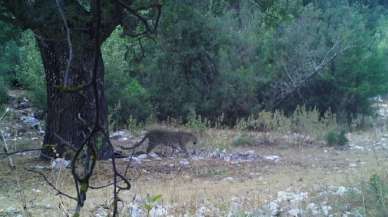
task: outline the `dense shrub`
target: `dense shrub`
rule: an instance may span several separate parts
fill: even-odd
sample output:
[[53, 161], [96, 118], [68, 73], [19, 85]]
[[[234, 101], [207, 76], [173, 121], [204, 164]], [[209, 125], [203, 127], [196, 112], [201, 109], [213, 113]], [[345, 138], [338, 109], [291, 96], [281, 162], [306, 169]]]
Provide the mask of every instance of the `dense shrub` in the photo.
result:
[[115, 126], [126, 126], [130, 118], [137, 119], [135, 120], [144, 122], [152, 113], [152, 108], [150, 102], [150, 97], [148, 91], [135, 79], [130, 74], [130, 62], [127, 62], [127, 54], [128, 50], [124, 49], [129, 43], [128, 39], [121, 37], [122, 30], [120, 28], [112, 34], [110, 39], [105, 42], [102, 48], [104, 60], [105, 60], [105, 69], [106, 75], [105, 90], [112, 121], [115, 122]]
[[7, 102], [7, 97], [8, 99], [7, 92], [7, 85], [5, 81], [0, 76], [0, 107]]
[[349, 142], [345, 134], [345, 132], [346, 131], [342, 130], [338, 132], [338, 130], [331, 130], [333, 131], [329, 131], [326, 136], [326, 141], [329, 146], [343, 146], [347, 144]]

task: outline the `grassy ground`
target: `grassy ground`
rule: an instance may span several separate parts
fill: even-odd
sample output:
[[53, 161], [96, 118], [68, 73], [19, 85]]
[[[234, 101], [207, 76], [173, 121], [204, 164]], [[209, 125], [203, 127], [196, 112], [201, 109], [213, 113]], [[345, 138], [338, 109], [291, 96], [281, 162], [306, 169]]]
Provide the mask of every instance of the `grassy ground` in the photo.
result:
[[[130, 203], [136, 196], [144, 198], [148, 195], [162, 195], [161, 203], [171, 206], [170, 212], [179, 217], [185, 213], [193, 213], [204, 204], [211, 204], [218, 209], [219, 214], [226, 213], [231, 202], [234, 198], [240, 198], [244, 210], [252, 210], [268, 202], [280, 191], [308, 192], [312, 194], [330, 186], [350, 186], [367, 179], [374, 174], [383, 174], [388, 165], [388, 151], [340, 150], [320, 144], [263, 144], [259, 143], [248, 147], [240, 147], [228, 146], [229, 151], [240, 151], [253, 150], [261, 156], [272, 155], [280, 156], [280, 161], [276, 162], [265, 160], [235, 164], [226, 161], [209, 159], [193, 161], [186, 167], [179, 164], [179, 158], [148, 161], [133, 167], [128, 177], [133, 179], [132, 183], [133, 187], [129, 192], [122, 192], [121, 197], [126, 203]], [[42, 162], [36, 159], [36, 155], [15, 157], [17, 170], [9, 170], [6, 160], [1, 161], [0, 174], [0, 210], [12, 207], [22, 209], [24, 205], [33, 216], [65, 216], [66, 210], [71, 211], [74, 203], [65, 198], [54, 195], [54, 191], [37, 175], [24, 171], [24, 167], [35, 165], [49, 166], [46, 162]], [[86, 217], [100, 206], [109, 206], [111, 195], [111, 189], [89, 192], [87, 203], [84, 210]], [[63, 171], [47, 171], [47, 176], [60, 188], [75, 195], [69, 170]], [[224, 141], [233, 141], [239, 132], [227, 130], [210, 130], [203, 140], [208, 141], [214, 141], [216, 137]], [[98, 162], [95, 178], [95, 185], [107, 183], [110, 177], [110, 162]], [[374, 142], [368, 139], [369, 133], [365, 132], [358, 135], [353, 135], [353, 139], [365, 144]], [[126, 166], [127, 162], [121, 159], [118, 164], [123, 171]], [[256, 138], [263, 138], [260, 133], [250, 135]]]

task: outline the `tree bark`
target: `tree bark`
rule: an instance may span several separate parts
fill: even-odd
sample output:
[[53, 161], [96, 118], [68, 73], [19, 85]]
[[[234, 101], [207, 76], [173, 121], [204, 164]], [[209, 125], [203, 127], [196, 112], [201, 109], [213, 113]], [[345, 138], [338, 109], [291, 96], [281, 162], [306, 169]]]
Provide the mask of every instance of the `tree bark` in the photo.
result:
[[[104, 94], [104, 68], [101, 54], [101, 50], [95, 51], [94, 40], [89, 37], [84, 40], [81, 39], [86, 37], [75, 37], [78, 39], [73, 41], [73, 55], [67, 81], [65, 87], [65, 72], [68, 59], [69, 47], [65, 40], [54, 40], [37, 38], [38, 45], [40, 50], [45, 71], [45, 75], [47, 84], [47, 116], [42, 157], [46, 158], [51, 157], [60, 157], [71, 158], [72, 154], [70, 150], [79, 148], [85, 139], [90, 133], [95, 123], [96, 109], [95, 98], [92, 85], [86, 85], [91, 83], [93, 75], [94, 57], [97, 52], [99, 60], [98, 72], [96, 77], [97, 81], [99, 108], [99, 120], [100, 126], [104, 128], [106, 133], [108, 133], [107, 112], [107, 106]], [[107, 143], [102, 133], [92, 139], [96, 146], [99, 159], [106, 159], [112, 157], [113, 151]]]

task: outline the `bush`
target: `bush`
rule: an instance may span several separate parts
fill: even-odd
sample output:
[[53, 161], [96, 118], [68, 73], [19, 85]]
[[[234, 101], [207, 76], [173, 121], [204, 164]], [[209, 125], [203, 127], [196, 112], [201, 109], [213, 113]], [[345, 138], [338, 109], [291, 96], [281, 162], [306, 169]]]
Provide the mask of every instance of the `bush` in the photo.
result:
[[250, 134], [242, 133], [243, 134], [239, 135], [235, 138], [234, 139], [232, 144], [235, 146], [253, 146], [257, 144], [257, 142], [254, 137], [249, 135]]
[[362, 182], [360, 190], [354, 191], [350, 191], [343, 200], [336, 200], [335, 206], [339, 208], [342, 212], [342, 213], [351, 211], [350, 212], [358, 215], [353, 216], [365, 216], [382, 217], [386, 217], [388, 212], [388, 184], [387, 177], [375, 174], [370, 177], [368, 181]]
[[6, 82], [2, 79], [4, 78], [0, 77], [0, 106], [6, 103], [8, 98], [7, 91], [7, 87]]
[[102, 47], [102, 52], [105, 63], [105, 89], [111, 120], [117, 128], [127, 126], [129, 118], [131, 123], [136, 122], [145, 122], [152, 112], [152, 108], [150, 102], [150, 97], [148, 91], [129, 73], [130, 67], [129, 61], [127, 59], [127, 50], [125, 49], [131, 41], [120, 36], [122, 29], [118, 28], [104, 44]]
[[330, 146], [345, 146], [349, 142], [345, 135], [345, 131], [343, 130], [339, 132], [337, 130], [333, 130], [329, 132], [328, 132], [326, 136], [326, 143]]

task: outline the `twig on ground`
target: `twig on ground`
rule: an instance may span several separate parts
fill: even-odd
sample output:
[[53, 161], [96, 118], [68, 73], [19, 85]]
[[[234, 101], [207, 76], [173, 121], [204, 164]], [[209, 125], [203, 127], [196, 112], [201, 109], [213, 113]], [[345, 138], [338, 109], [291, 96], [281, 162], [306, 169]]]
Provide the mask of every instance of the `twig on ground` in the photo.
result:
[[8, 161], [10, 168], [14, 169], [16, 167], [14, 163], [12, 158], [8, 152], [9, 148], [8, 150], [8, 146], [6, 140], [4, 136], [4, 132], [2, 131], [0, 131], [3, 142], [3, 150], [8, 158]]
[[55, 194], [60, 195], [61, 195], [73, 200], [77, 201], [77, 198], [66, 193], [65, 193], [57, 188], [55, 186], [53, 183], [49, 181], [48, 177], [42, 172], [27, 168], [23, 168], [27, 171], [34, 173], [39, 174], [52, 189], [58, 193]]

